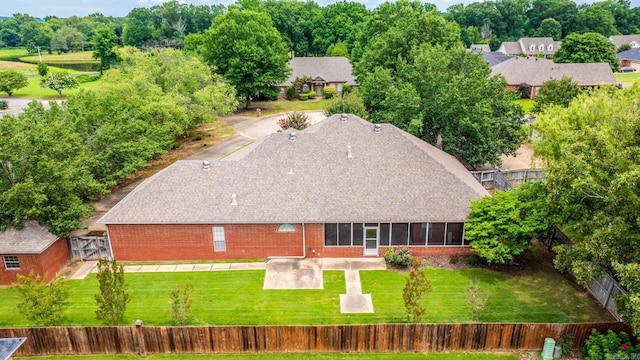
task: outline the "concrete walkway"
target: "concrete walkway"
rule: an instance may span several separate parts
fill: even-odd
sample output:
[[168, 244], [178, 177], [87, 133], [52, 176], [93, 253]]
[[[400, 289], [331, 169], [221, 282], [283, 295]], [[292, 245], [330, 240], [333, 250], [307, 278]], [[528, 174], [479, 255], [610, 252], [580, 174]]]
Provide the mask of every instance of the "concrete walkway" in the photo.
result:
[[[231, 271], [242, 270], [265, 270], [265, 275], [263, 289], [324, 289], [323, 282], [323, 270], [341, 270], [345, 272], [346, 294], [340, 294], [340, 305], [341, 313], [373, 313], [374, 311], [371, 294], [362, 294], [362, 288], [359, 274], [359, 270], [383, 270], [387, 268], [383, 258], [317, 258], [315, 259], [273, 259], [263, 262], [216, 263], [208, 264], [165, 264], [143, 265], [124, 265], [124, 271], [128, 273], [173, 272]], [[97, 261], [85, 261], [69, 279], [84, 279], [88, 274], [97, 272]]]

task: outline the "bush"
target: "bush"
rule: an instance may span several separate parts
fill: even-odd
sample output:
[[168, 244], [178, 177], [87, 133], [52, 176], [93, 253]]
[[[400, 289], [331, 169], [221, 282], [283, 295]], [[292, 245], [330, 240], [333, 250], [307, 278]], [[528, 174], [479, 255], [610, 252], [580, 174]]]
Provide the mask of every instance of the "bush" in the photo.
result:
[[54, 326], [59, 325], [62, 319], [62, 314], [69, 303], [68, 299], [71, 294], [71, 290], [60, 274], [48, 284], [45, 277], [37, 276], [31, 271], [28, 276], [17, 275], [17, 282], [16, 284], [17, 292], [23, 300], [17, 304], [19, 312], [25, 316], [29, 321], [38, 326]]
[[335, 87], [331, 86], [325, 86], [323, 89], [325, 99], [331, 99], [335, 97], [336, 95], [336, 91]]
[[[602, 334], [592, 328], [591, 334], [585, 342], [582, 352], [585, 360], [592, 360], [610, 358], [629, 358], [623, 356], [626, 354], [630, 354], [634, 352], [634, 349], [628, 335], [624, 331], [617, 334], [611, 330], [608, 330], [607, 334]], [[611, 355], [623, 355], [620, 357]]]
[[449, 261], [450, 264], [457, 264], [459, 260], [459, 255], [457, 254], [450, 256]]
[[388, 264], [399, 267], [405, 268], [409, 266], [409, 265], [413, 263], [413, 257], [407, 248], [398, 249], [397, 251], [391, 246], [386, 249], [385, 255], [385, 260]]
[[309, 116], [304, 113], [300, 112], [295, 112], [291, 113], [288, 113], [285, 118], [280, 119], [277, 123], [283, 131], [287, 129], [292, 128], [298, 130], [302, 130], [306, 128], [311, 125]]
[[75, 78], [78, 83], [86, 83], [96, 81], [101, 77], [99, 75], [95, 76], [91, 76], [84, 74], [82, 74], [75, 77]]
[[307, 93], [303, 93], [299, 95], [299, 99], [302, 101], [304, 101], [308, 100], [309, 96]]
[[308, 94], [309, 99], [314, 99], [317, 95], [315, 91], [310, 91], [306, 94]]
[[324, 115], [328, 117], [334, 114], [350, 113], [360, 117], [367, 120], [367, 113], [366, 109], [362, 100], [357, 93], [353, 93], [341, 97], [332, 99], [326, 102], [324, 111]]
[[292, 86], [287, 86], [286, 91], [286, 96], [287, 100], [292, 100], [294, 98], [295, 92], [294, 87]]
[[189, 316], [189, 312], [192, 304], [192, 300], [191, 295], [194, 292], [195, 288], [194, 284], [188, 281], [183, 288], [179, 287], [173, 287], [171, 294], [171, 313], [174, 325], [177, 326], [185, 326], [187, 322]]
[[6, 100], [0, 100], [0, 110], [7, 110], [8, 108], [8, 101]]
[[41, 62], [38, 62], [37, 67], [37, 71], [39, 75], [44, 77], [45, 76], [48, 74], [48, 67], [45, 63]]
[[351, 85], [347, 84], [343, 84], [342, 93], [342, 95], [346, 95], [352, 93], [353, 89], [352, 89]]
[[573, 345], [574, 335], [569, 333], [564, 333], [566, 334], [561, 335], [556, 344], [561, 347], [561, 357], [566, 358], [564, 357], [568, 357], [572, 355], [572, 349]]
[[479, 261], [477, 257], [475, 256], [468, 256], [466, 259], [466, 261], [467, 265], [472, 266], [473, 266], [477, 265]]

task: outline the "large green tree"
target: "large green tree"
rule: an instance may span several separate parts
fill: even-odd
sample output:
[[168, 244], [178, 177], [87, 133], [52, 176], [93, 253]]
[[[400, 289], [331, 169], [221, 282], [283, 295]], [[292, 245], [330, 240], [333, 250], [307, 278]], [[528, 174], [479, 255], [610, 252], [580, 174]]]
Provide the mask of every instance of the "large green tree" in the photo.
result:
[[104, 27], [97, 30], [94, 34], [91, 43], [93, 50], [92, 58], [101, 60], [100, 61], [99, 69], [101, 74], [112, 65], [117, 62], [118, 58], [116, 48], [118, 42], [118, 38], [112, 29]]
[[553, 79], [543, 82], [541, 90], [538, 93], [534, 100], [533, 112], [540, 112], [545, 107], [555, 105], [567, 107], [573, 99], [580, 94], [582, 90], [578, 83], [574, 81], [571, 77], [564, 76], [559, 80]]
[[277, 85], [286, 79], [289, 69], [287, 65], [288, 60], [287, 51], [285, 44], [268, 14], [264, 12], [231, 8], [228, 13], [218, 16], [210, 29], [206, 31], [205, 50], [204, 57], [231, 84], [236, 88], [237, 93], [245, 98], [247, 109], [250, 105], [251, 97], [260, 94], [268, 96], [273, 96], [278, 92]]
[[471, 203], [471, 212], [465, 225], [465, 239], [470, 242], [472, 249], [482, 258], [488, 262], [500, 264], [511, 263], [515, 258], [531, 247], [533, 238], [546, 235], [550, 225], [549, 208], [546, 202], [546, 187], [541, 183], [527, 183], [506, 192], [498, 192]]
[[17, 71], [13, 70], [0, 70], [0, 91], [6, 92], [10, 97], [15, 90], [22, 88], [28, 85], [28, 81], [26, 77], [22, 74]]
[[616, 56], [615, 51], [615, 45], [604, 36], [598, 33], [589, 32], [584, 34], [575, 33], [571, 34], [564, 39], [562, 43], [562, 47], [554, 54], [554, 62], [559, 63], [608, 63], [614, 72], [619, 71], [619, 60]]
[[556, 267], [564, 271], [572, 272], [581, 284], [588, 285], [592, 279], [606, 271], [613, 272], [630, 292], [621, 304], [627, 308], [619, 311], [630, 315], [636, 334], [640, 333], [640, 303], [637, 299], [640, 292], [637, 281], [640, 277], [640, 224], [637, 219], [640, 212], [640, 171], [638, 135], [640, 131], [640, 108], [637, 100], [640, 96], [640, 87], [636, 86], [620, 90], [605, 89], [589, 95], [583, 94], [573, 100], [568, 108], [553, 107], [538, 117], [536, 127], [544, 139], [535, 144], [535, 153], [546, 162], [547, 172], [548, 201], [554, 206], [558, 224], [562, 224], [563, 230], [571, 234], [571, 242], [557, 247]]
[[[501, 76], [492, 76], [487, 63], [477, 54], [470, 53], [461, 47], [435, 46], [426, 44], [407, 55], [402, 54], [395, 71], [391, 68], [376, 67], [371, 73], [361, 76], [359, 92], [373, 122], [389, 122], [413, 134], [476, 167], [489, 163], [499, 166], [501, 154], [515, 154], [525, 135], [522, 129], [524, 121], [522, 108], [513, 102], [517, 95], [505, 90], [506, 83]], [[410, 63], [403, 61], [405, 57], [414, 60]]]

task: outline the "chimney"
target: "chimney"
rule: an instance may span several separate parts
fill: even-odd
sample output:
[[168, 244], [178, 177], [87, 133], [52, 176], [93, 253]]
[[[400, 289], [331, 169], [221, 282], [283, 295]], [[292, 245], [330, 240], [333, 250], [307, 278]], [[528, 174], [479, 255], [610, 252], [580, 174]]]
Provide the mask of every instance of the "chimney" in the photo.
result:
[[379, 124], [375, 124], [374, 127], [374, 132], [376, 133], [380, 133], [381, 131], [381, 125]]
[[295, 132], [291, 132], [289, 135], [289, 140], [293, 142], [294, 141], [296, 141], [296, 136], [297, 136]]
[[347, 147], [347, 156], [348, 158], [352, 158], [352, 154], [351, 147], [350, 145], [348, 146]]
[[340, 115], [340, 121], [342, 122], [346, 122], [347, 118], [347, 114], [344, 113]]
[[208, 161], [203, 161], [202, 166], [203, 170], [209, 170], [210, 168], [210, 162]]
[[235, 192], [234, 194], [233, 192], [232, 197], [231, 203], [230, 205], [235, 206], [239, 205], [237, 204], [236, 195]]

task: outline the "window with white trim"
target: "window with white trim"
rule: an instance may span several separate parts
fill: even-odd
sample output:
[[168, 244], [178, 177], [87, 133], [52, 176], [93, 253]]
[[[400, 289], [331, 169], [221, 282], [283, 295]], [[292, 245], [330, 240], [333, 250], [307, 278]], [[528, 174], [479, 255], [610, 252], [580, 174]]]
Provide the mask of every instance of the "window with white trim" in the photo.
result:
[[553, 44], [549, 44], [547, 47], [548, 51], [553, 51]]
[[532, 44], [531, 46], [530, 44], [529, 50], [533, 52], [533, 50], [534, 52], [536, 48], [534, 44]]
[[220, 226], [214, 226], [213, 228], [212, 226], [213, 237], [214, 247], [214, 251], [219, 252], [226, 251], [226, 242], [225, 238], [224, 227]]
[[293, 232], [295, 231], [295, 227], [291, 224], [285, 223], [279, 226], [277, 231], [280, 232]]
[[543, 52], [545, 48], [544, 44], [540, 44], [538, 48], [538, 50], [542, 52], [542, 50]]
[[3, 257], [5, 268], [8, 269], [20, 269], [19, 258], [16, 256], [5, 256]]

